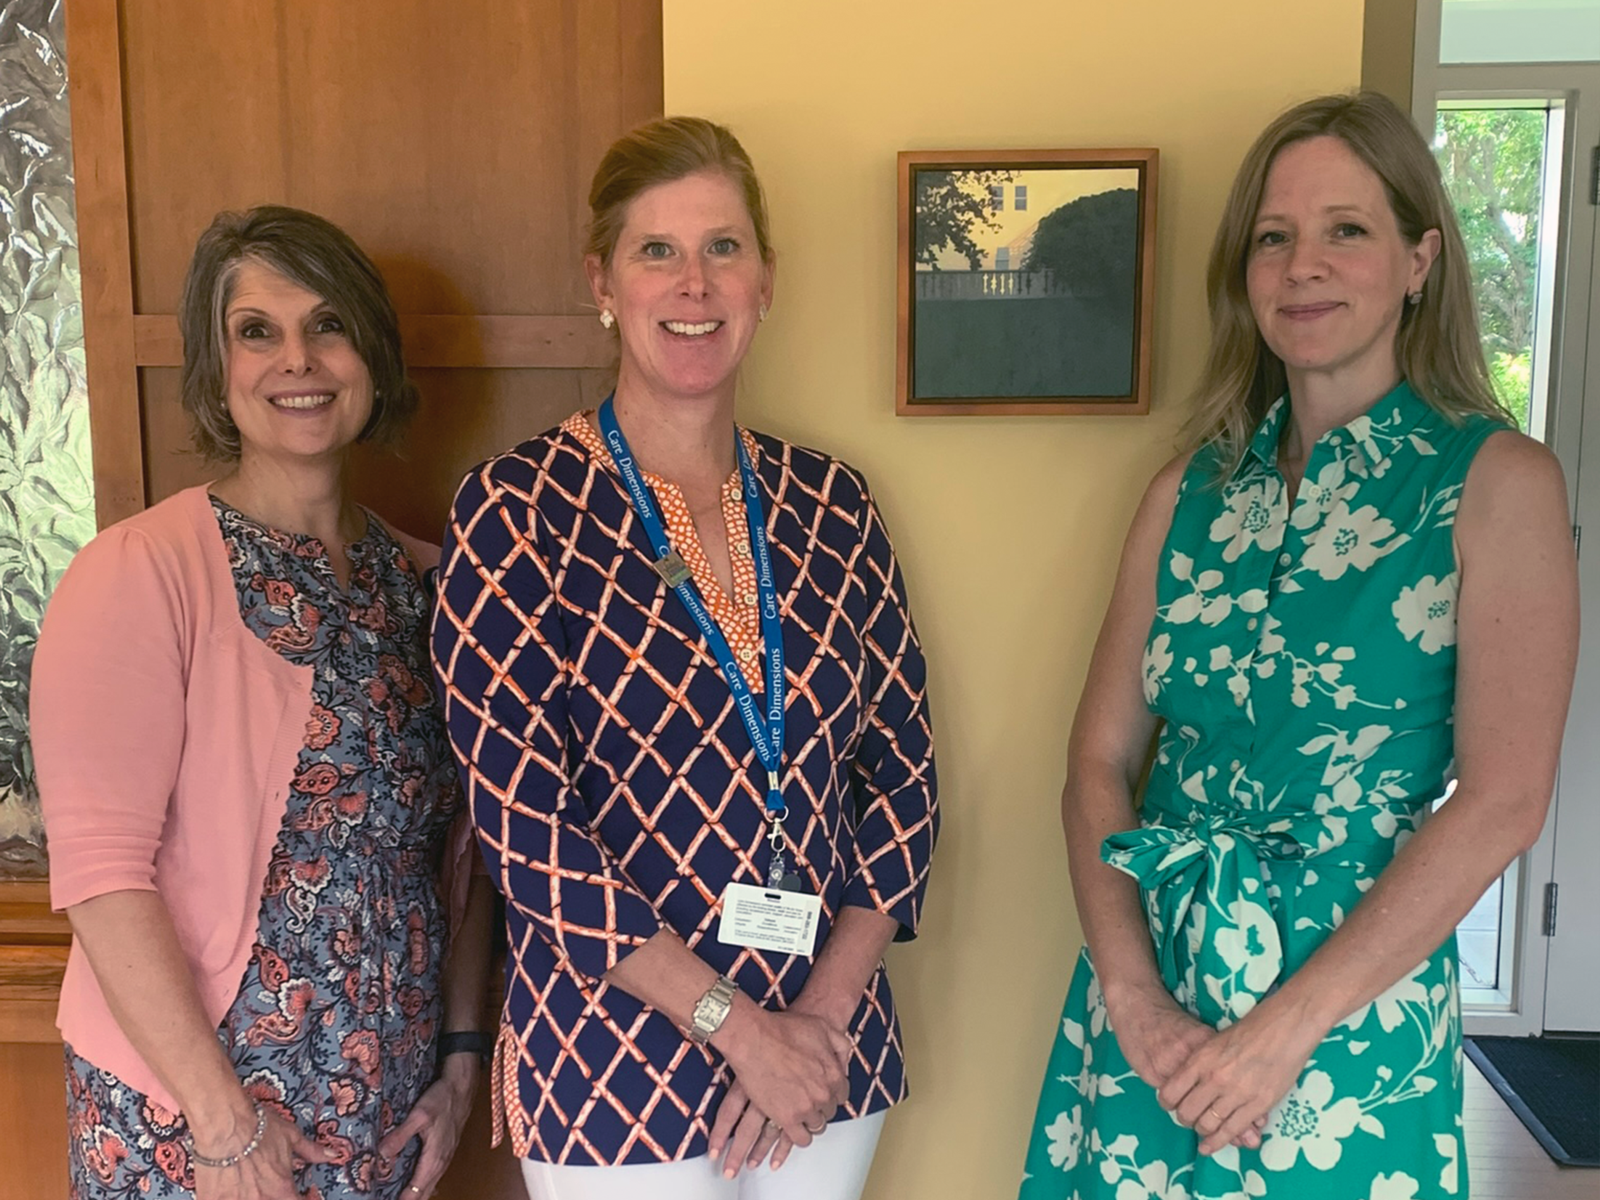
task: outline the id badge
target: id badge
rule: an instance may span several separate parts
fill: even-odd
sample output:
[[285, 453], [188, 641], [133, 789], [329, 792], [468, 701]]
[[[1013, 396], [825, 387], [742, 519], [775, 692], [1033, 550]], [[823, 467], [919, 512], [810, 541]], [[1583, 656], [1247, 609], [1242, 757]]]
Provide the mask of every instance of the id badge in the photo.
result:
[[814, 895], [731, 882], [723, 894], [718, 940], [724, 944], [810, 957], [814, 952], [821, 911], [821, 898]]

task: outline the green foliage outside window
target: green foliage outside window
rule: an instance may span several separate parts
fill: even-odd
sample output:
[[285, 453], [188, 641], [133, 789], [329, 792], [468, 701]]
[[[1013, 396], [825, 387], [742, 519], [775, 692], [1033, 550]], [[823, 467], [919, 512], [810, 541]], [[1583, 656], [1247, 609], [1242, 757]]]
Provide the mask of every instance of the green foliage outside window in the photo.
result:
[[1527, 431], [1529, 418], [1542, 183], [1547, 116], [1543, 109], [1440, 110], [1434, 150], [1466, 244], [1473, 278], [1485, 354], [1496, 393]]

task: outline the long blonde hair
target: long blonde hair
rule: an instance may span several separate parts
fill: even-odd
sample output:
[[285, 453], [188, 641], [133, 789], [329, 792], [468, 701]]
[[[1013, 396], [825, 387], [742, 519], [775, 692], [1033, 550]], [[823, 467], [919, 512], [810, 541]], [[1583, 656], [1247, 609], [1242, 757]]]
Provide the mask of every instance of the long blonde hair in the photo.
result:
[[1417, 305], [1405, 305], [1394, 349], [1400, 372], [1419, 396], [1453, 423], [1477, 413], [1516, 423], [1494, 395], [1481, 345], [1466, 250], [1434, 157], [1409, 118], [1386, 96], [1367, 91], [1317, 97], [1287, 110], [1262, 132], [1245, 156], [1235, 178], [1209, 258], [1206, 282], [1212, 334], [1206, 364], [1192, 397], [1194, 411], [1184, 430], [1187, 449], [1216, 444], [1218, 465], [1226, 474], [1238, 463], [1256, 427], [1288, 384], [1283, 363], [1266, 345], [1256, 325], [1246, 290], [1246, 268], [1254, 224], [1269, 170], [1279, 153], [1290, 144], [1320, 136], [1336, 136], [1380, 178], [1403, 239], [1414, 246], [1428, 229], [1438, 229], [1442, 243]]

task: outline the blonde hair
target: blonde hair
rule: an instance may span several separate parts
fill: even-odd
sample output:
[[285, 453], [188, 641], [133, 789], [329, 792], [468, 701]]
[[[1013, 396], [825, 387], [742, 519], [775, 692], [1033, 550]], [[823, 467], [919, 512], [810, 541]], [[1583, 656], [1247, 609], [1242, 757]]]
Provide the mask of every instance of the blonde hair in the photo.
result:
[[1439, 230], [1441, 245], [1417, 304], [1404, 306], [1394, 351], [1400, 371], [1417, 395], [1454, 424], [1476, 413], [1515, 423], [1494, 394], [1482, 351], [1466, 250], [1436, 162], [1411, 120], [1387, 96], [1366, 91], [1317, 97], [1287, 110], [1269, 125], [1246, 153], [1232, 186], [1210, 255], [1206, 280], [1212, 334], [1206, 364], [1192, 396], [1193, 413], [1184, 431], [1187, 449], [1216, 444], [1219, 469], [1231, 473], [1271, 404], [1287, 390], [1284, 363], [1266, 346], [1254, 319], [1246, 288], [1246, 270], [1254, 224], [1270, 168], [1280, 152], [1294, 143], [1322, 136], [1338, 137], [1380, 179], [1403, 239], [1414, 246], [1430, 228]]
[[589, 195], [591, 218], [585, 250], [608, 267], [632, 201], [649, 188], [707, 171], [722, 173], [739, 189], [751, 219], [762, 259], [770, 262], [773, 256], [764, 194], [749, 155], [728, 128], [701, 117], [677, 116], [654, 120], [629, 131], [610, 146], [595, 172]]

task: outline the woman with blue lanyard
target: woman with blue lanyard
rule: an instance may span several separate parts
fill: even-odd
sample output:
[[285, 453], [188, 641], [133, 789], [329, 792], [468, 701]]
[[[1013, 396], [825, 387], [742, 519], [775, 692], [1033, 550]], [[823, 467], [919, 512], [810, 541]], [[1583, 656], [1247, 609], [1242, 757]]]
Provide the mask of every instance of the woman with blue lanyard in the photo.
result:
[[862, 477], [838, 460], [734, 425], [736, 372], [771, 302], [775, 266], [760, 187], [747, 155], [728, 131], [700, 118], [672, 118], [637, 128], [609, 149], [593, 182], [587, 268], [602, 324], [620, 338], [619, 382], [606, 402], [472, 470], [459, 489], [448, 530], [433, 646], [452, 736], [489, 872], [507, 899], [508, 980], [494, 1068], [494, 1096], [534, 1200], [616, 1197], [850, 1200], [861, 1193], [886, 1110], [906, 1095], [898, 1022], [881, 959], [889, 941], [914, 937], [938, 822], [924, 666], [892, 546]]

